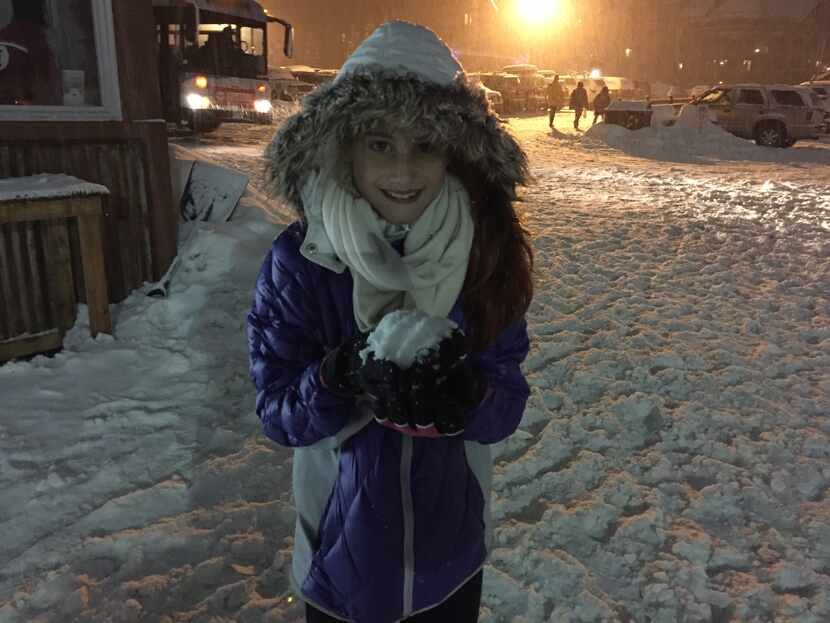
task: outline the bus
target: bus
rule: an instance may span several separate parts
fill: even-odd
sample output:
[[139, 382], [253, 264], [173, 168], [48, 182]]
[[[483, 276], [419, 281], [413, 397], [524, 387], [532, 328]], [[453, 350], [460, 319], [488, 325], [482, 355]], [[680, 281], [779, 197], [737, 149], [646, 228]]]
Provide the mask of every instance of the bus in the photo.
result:
[[268, 15], [261, 5], [253, 0], [153, 0], [154, 19], [157, 39], [159, 80], [165, 120], [201, 132], [213, 131], [224, 121], [268, 124], [272, 122], [270, 85], [268, 79], [268, 23], [280, 23], [284, 30], [283, 52], [288, 57], [293, 56], [293, 29], [290, 23]]

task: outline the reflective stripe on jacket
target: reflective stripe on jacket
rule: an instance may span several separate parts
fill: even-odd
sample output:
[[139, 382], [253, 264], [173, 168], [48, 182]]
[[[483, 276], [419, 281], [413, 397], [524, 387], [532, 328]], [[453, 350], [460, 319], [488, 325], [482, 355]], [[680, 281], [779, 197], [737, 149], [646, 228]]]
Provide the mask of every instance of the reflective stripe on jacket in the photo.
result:
[[[252, 310], [247, 318], [251, 374], [257, 390], [256, 407], [265, 434], [277, 443], [294, 448], [293, 485], [297, 516], [291, 580], [306, 601], [338, 618], [359, 623], [391, 623], [439, 604], [482, 567], [491, 545], [490, 500], [492, 461], [489, 445], [510, 436], [519, 424], [530, 391], [519, 367], [530, 349], [524, 319], [507, 328], [488, 352], [470, 355], [467, 361], [485, 372], [489, 386], [481, 405], [472, 413], [466, 431], [457, 437], [426, 439], [408, 437], [359, 414], [353, 400], [338, 397], [321, 386], [317, 373], [322, 356], [357, 331], [352, 308], [352, 279], [348, 270], [339, 274], [311, 262], [299, 255], [305, 228], [300, 222], [291, 225], [275, 240], [258, 277]], [[458, 302], [449, 316], [465, 328]]]

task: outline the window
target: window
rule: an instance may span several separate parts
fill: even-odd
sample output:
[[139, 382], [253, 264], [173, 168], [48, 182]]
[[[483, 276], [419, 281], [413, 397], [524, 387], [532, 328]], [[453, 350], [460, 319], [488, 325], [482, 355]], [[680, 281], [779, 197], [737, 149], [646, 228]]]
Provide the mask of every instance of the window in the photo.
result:
[[772, 90], [771, 93], [773, 98], [779, 105], [786, 106], [804, 107], [805, 103], [798, 92], [790, 90]]
[[121, 110], [110, 0], [0, 0], [0, 120], [121, 120]]
[[764, 98], [762, 92], [757, 89], [742, 89], [739, 98], [738, 103], [757, 105], [764, 105]]

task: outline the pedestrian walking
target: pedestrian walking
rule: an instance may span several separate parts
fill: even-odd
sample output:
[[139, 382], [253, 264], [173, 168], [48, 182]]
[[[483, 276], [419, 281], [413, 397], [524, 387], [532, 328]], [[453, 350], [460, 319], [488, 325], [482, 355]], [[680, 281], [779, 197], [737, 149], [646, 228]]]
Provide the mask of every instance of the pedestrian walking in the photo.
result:
[[602, 117], [604, 122], [607, 109], [611, 101], [610, 93], [607, 86], [603, 86], [601, 90], [594, 99], [593, 106], [594, 115], [593, 117], [592, 126], [596, 123], [598, 118]]
[[[332, 81], [304, 98], [302, 109], [283, 124], [267, 150], [267, 179], [271, 192], [293, 206], [300, 217], [276, 238], [261, 268], [248, 321], [250, 368], [256, 391], [256, 410], [268, 438], [293, 449], [293, 489], [297, 518], [290, 577], [297, 595], [305, 601], [307, 622], [393, 623], [398, 621], [471, 623], [478, 620], [484, 565], [493, 541], [488, 499], [493, 465], [489, 446], [510, 436], [519, 424], [530, 390], [520, 368], [529, 348], [525, 314], [532, 298], [532, 254], [528, 236], [514, 208], [516, 190], [528, 177], [526, 155], [508, 130], [494, 116], [448, 47], [430, 29], [404, 22], [384, 23], [355, 50]], [[378, 325], [399, 317], [403, 310], [424, 312], [435, 321], [457, 325], [433, 350], [422, 351], [411, 366], [375, 357]]]
[[548, 84], [546, 91], [547, 103], [549, 111], [549, 127], [553, 128], [555, 116], [557, 111], [563, 105], [564, 95], [561, 84], [559, 81], [559, 75], [556, 74], [552, 82]]
[[579, 123], [584, 111], [588, 106], [588, 96], [582, 81], [579, 81], [576, 88], [571, 92], [569, 104], [574, 111], [575, 115], [574, 120], [574, 128], [578, 130], [579, 128]]

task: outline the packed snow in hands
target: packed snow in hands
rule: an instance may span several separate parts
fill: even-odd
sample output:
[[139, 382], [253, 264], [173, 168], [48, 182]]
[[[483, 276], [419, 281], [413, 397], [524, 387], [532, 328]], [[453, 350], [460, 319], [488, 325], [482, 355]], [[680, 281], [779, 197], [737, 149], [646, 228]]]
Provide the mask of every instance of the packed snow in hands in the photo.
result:
[[366, 348], [361, 353], [364, 363], [371, 352], [376, 359], [391, 361], [403, 369], [407, 369], [415, 363], [427, 357], [429, 353], [437, 350], [440, 343], [459, 327], [455, 322], [447, 318], [431, 316], [419, 310], [399, 310], [386, 315], [374, 330], [369, 335]]

